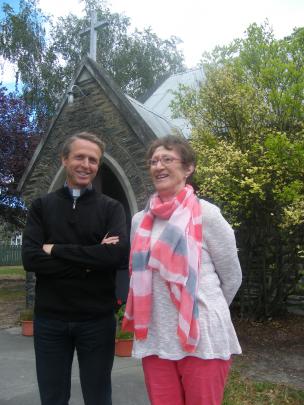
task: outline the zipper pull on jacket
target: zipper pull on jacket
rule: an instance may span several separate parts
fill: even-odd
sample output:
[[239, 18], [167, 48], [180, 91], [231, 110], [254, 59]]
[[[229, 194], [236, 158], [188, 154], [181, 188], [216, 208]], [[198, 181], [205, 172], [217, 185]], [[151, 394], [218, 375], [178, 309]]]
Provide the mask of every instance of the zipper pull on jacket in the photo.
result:
[[77, 208], [76, 207], [76, 203], [78, 198], [79, 198], [80, 194], [81, 194], [79, 189], [72, 189], [73, 205], [73, 209]]

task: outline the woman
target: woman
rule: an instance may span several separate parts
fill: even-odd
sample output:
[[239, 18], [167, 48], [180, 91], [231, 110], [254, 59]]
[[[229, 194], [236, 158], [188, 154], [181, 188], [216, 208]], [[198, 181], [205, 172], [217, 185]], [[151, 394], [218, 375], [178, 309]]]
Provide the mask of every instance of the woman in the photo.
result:
[[156, 405], [219, 405], [222, 401], [224, 388], [231, 362], [231, 355], [242, 353], [230, 316], [229, 307], [241, 283], [241, 270], [238, 258], [233, 230], [225, 220], [216, 206], [202, 199], [196, 197], [191, 186], [185, 183], [195, 168], [195, 155], [188, 142], [177, 136], [168, 136], [152, 142], [147, 154], [150, 173], [156, 192], [151, 198], [146, 208], [134, 216], [132, 221], [130, 262], [131, 280], [123, 328], [135, 332], [133, 356], [142, 359], [146, 385], [151, 404]]

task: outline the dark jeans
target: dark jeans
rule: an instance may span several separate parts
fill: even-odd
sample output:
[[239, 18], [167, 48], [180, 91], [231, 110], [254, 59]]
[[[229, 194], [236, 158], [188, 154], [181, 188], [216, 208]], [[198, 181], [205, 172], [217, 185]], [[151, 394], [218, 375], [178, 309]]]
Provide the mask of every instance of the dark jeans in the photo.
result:
[[36, 359], [36, 369], [41, 401], [41, 405], [68, 405], [71, 391], [71, 372], [74, 353], [76, 348], [78, 358], [81, 386], [85, 405], [111, 405], [111, 374], [114, 358], [115, 336], [115, 319], [113, 315], [105, 319], [93, 320], [81, 322], [68, 322], [41, 318], [37, 317], [34, 322], [34, 343]]

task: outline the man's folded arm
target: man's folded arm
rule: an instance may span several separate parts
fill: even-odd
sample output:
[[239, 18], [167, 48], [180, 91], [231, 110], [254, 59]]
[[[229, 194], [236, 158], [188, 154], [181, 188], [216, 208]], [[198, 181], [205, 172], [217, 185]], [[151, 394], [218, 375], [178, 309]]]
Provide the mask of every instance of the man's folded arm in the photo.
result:
[[22, 255], [23, 266], [26, 272], [35, 272], [36, 274], [60, 278], [77, 277], [82, 276], [83, 272], [82, 269], [83, 267], [71, 262], [54, 257], [47, 254], [43, 251], [42, 247], [44, 243], [44, 235], [41, 211], [40, 200], [36, 200], [33, 204], [29, 212], [26, 226], [23, 234]]
[[83, 246], [75, 244], [54, 244], [51, 253], [52, 257], [63, 259], [85, 267], [92, 270], [114, 269], [118, 269], [123, 262], [125, 262], [128, 255], [129, 245], [129, 239], [127, 233], [125, 212], [121, 204], [116, 202], [111, 211], [106, 213], [107, 217], [107, 229], [106, 229], [108, 236], [119, 236], [119, 242], [115, 244], [101, 244], [101, 241], [96, 244], [88, 246]]

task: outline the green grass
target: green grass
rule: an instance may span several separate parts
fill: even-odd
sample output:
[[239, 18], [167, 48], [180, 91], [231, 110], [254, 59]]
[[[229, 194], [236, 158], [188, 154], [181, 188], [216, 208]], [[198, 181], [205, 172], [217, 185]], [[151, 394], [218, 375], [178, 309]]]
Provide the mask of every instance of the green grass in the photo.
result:
[[25, 298], [25, 287], [24, 290], [17, 290], [2, 288], [0, 288], [0, 302], [3, 303], [15, 302], [16, 301]]
[[[5, 285], [0, 285], [0, 302], [2, 303], [9, 302], [13, 302], [25, 298], [25, 288], [20, 290], [20, 286], [19, 288], [13, 285], [9, 285], [3, 284]], [[25, 280], [25, 272], [22, 266], [0, 266], [0, 280], [16, 279], [21, 280]]]
[[247, 378], [241, 377], [240, 373], [236, 371], [231, 371], [225, 391], [223, 405], [300, 405], [304, 404], [304, 391], [293, 389], [283, 385], [263, 382], [255, 382]]
[[23, 266], [0, 266], [0, 279], [3, 278], [12, 277], [16, 278], [17, 277], [21, 279], [25, 279], [25, 272], [23, 268]]

